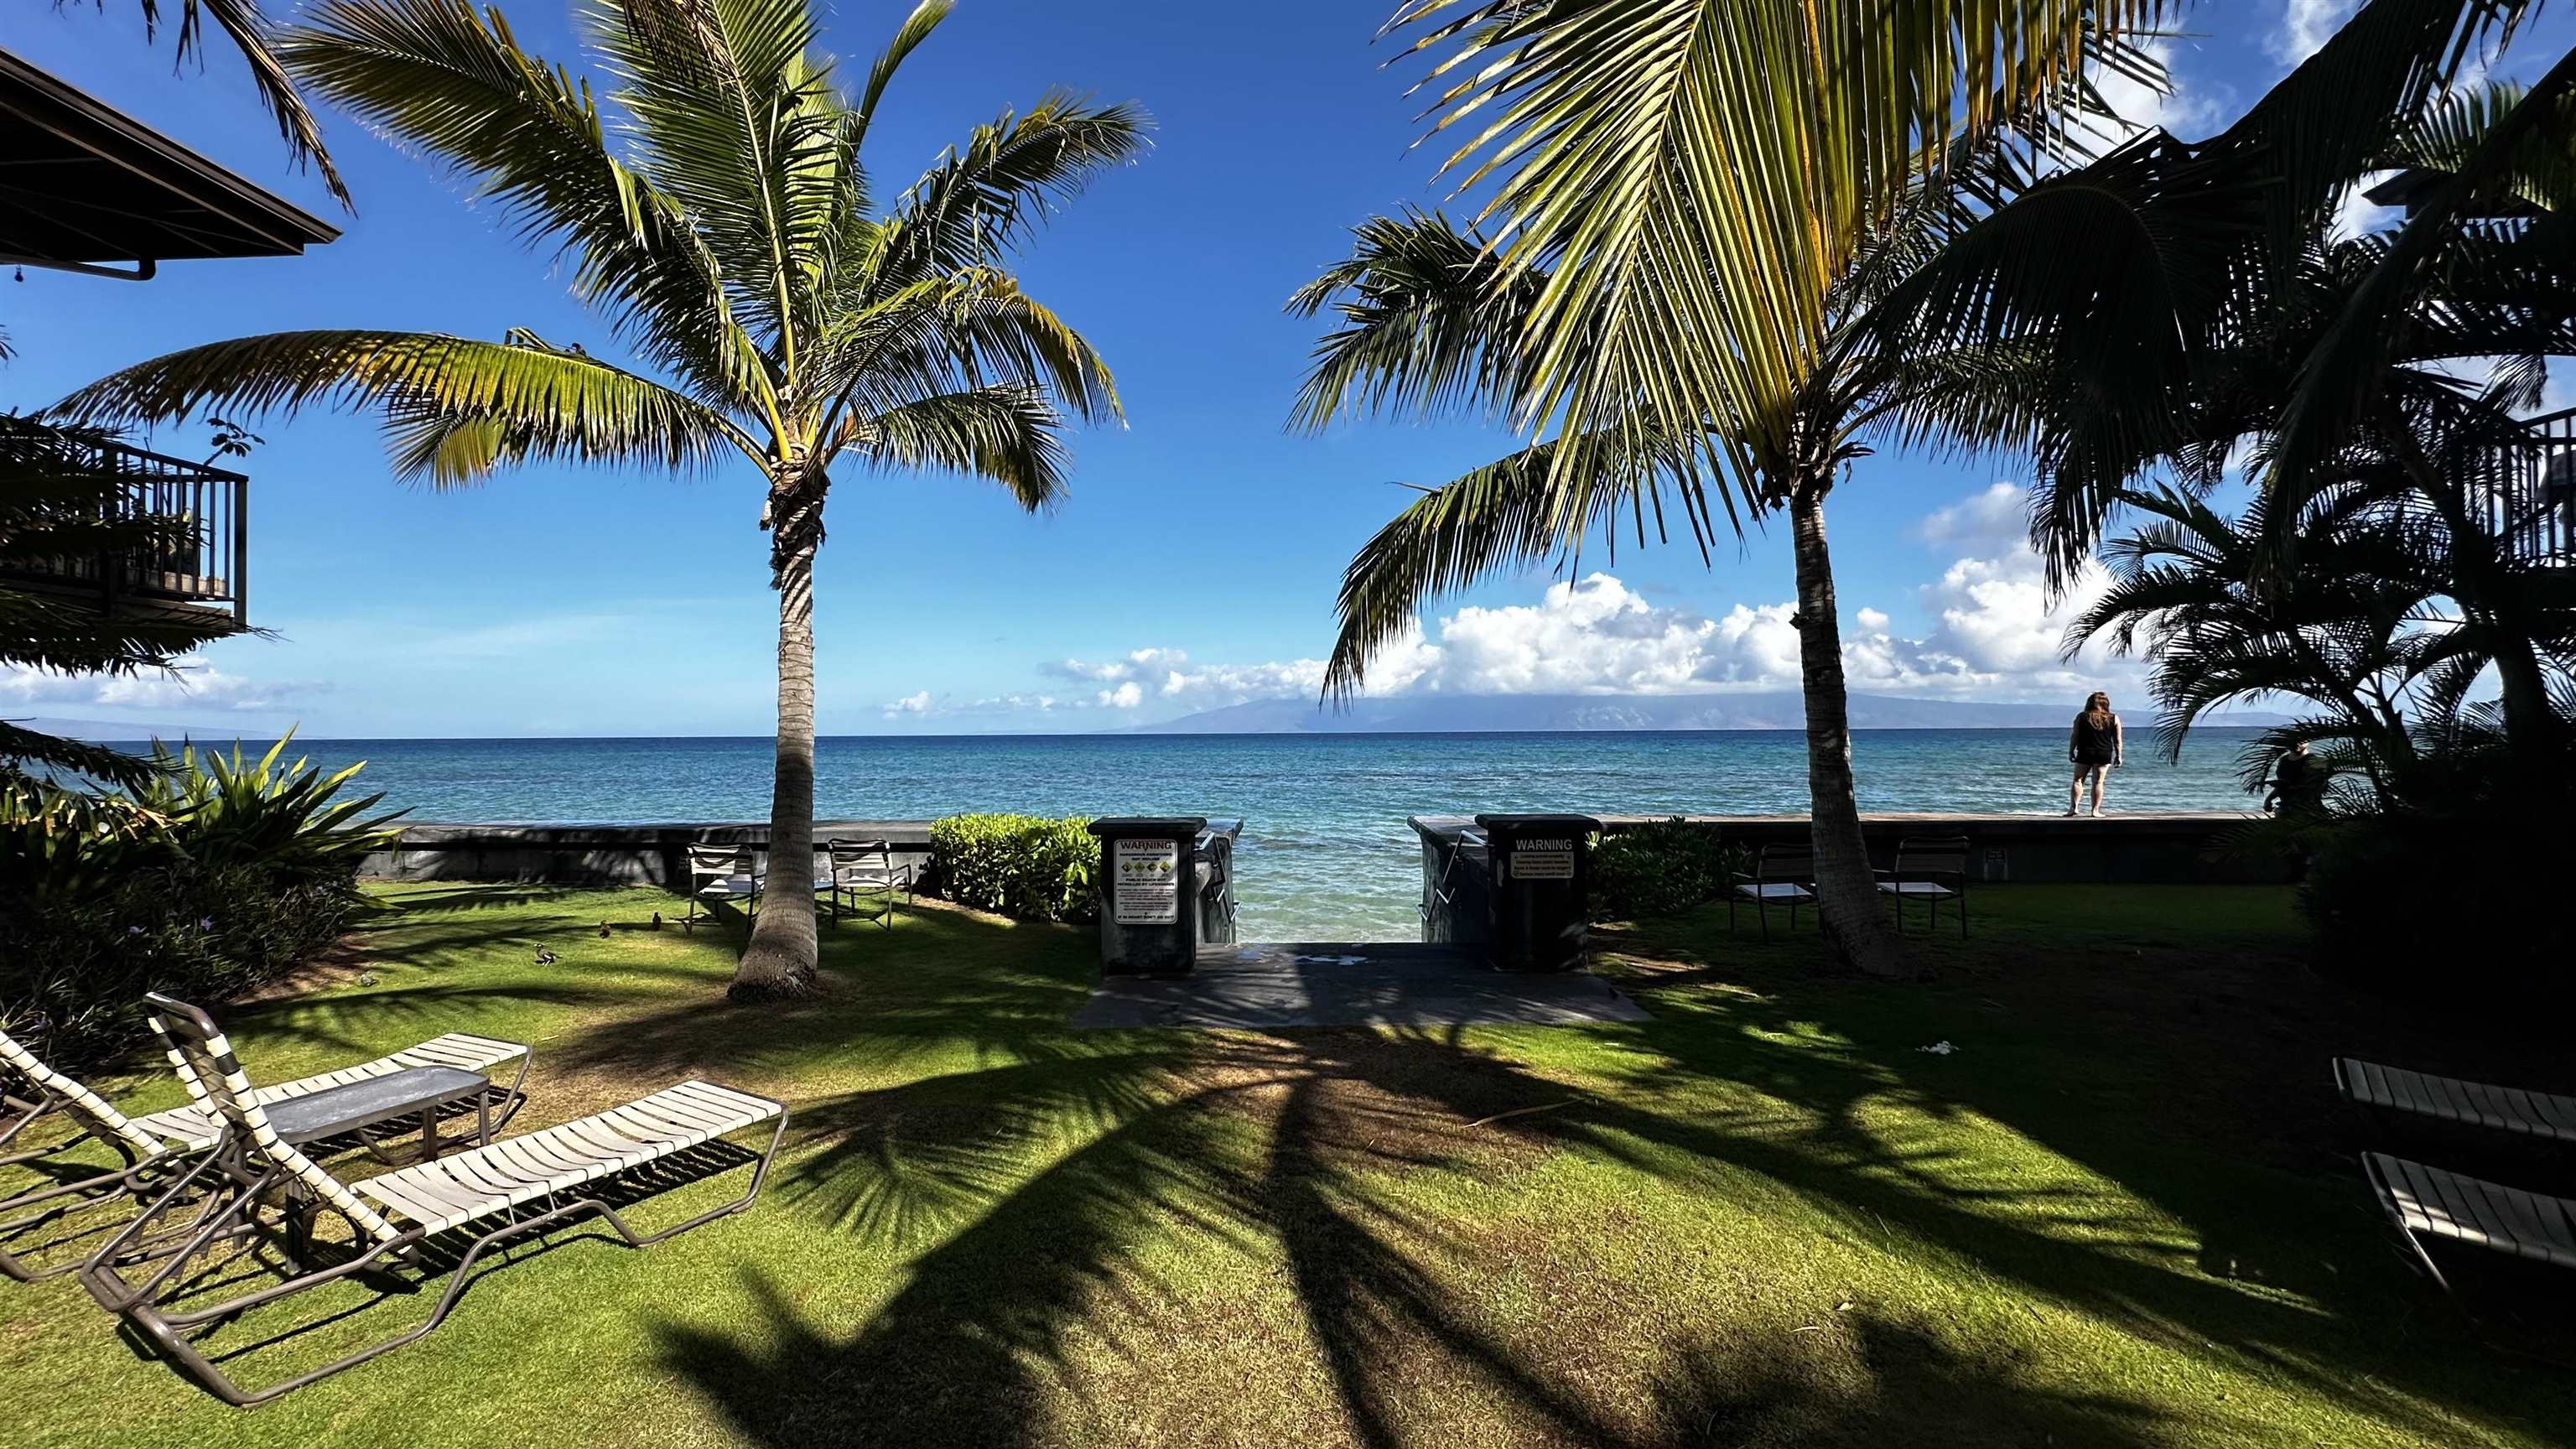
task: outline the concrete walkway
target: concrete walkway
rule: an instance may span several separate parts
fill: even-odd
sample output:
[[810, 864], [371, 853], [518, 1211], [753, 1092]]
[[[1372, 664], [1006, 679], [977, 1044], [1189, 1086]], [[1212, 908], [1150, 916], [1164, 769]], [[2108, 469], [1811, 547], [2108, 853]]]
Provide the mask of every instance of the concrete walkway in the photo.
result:
[[1591, 1024], [1644, 1021], [1649, 1016], [1633, 999], [1590, 973], [1519, 974], [1497, 972], [1455, 947], [1408, 943], [1289, 943], [1205, 947], [1191, 977], [1174, 979], [1108, 977], [1071, 1018], [1075, 1028], [1179, 1027], [1205, 1029], [1256, 1029], [1337, 1025]]

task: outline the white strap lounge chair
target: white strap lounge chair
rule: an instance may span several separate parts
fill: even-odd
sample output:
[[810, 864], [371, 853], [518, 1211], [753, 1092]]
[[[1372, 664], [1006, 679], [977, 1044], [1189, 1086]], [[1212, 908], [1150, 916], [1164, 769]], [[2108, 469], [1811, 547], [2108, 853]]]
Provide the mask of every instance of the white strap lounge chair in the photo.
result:
[[1729, 928], [1734, 930], [1738, 905], [1750, 903], [1757, 909], [1764, 940], [1768, 939], [1768, 908], [1775, 903], [1789, 907], [1791, 929], [1795, 929], [1799, 908], [1813, 902], [1813, 848], [1804, 841], [1767, 843], [1758, 850], [1753, 874], [1735, 873], [1729, 897]]
[[911, 905], [915, 882], [912, 868], [896, 861], [890, 841], [833, 839], [827, 843], [830, 873], [818, 886], [828, 894], [835, 919], [846, 911], [890, 929], [898, 895], [906, 906]]
[[2433, 1257], [2435, 1248], [2460, 1245], [2540, 1265], [2576, 1270], [2576, 1202], [2515, 1189], [2374, 1152], [2364, 1155], [2365, 1170], [2385, 1212], [2404, 1235], [2423, 1267], [2447, 1290], [2452, 1286]]
[[2337, 1058], [2333, 1065], [2336, 1088], [2346, 1102], [2362, 1110], [2425, 1123], [2455, 1124], [2494, 1131], [2538, 1142], [2576, 1144], [2576, 1098], [2430, 1075], [2347, 1058]]
[[[0, 1275], [26, 1282], [77, 1269], [77, 1261], [36, 1270], [4, 1246], [47, 1216], [121, 1192], [138, 1197], [148, 1192], [179, 1163], [215, 1145], [221, 1124], [193, 1088], [191, 1104], [132, 1118], [79, 1081], [48, 1066], [20, 1042], [0, 1032], [0, 1063], [27, 1085], [33, 1100], [10, 1099], [13, 1115], [0, 1135], [3, 1150], [39, 1119], [60, 1112], [80, 1130], [39, 1150], [0, 1154], [0, 1166], [69, 1161], [64, 1155], [88, 1141], [103, 1144], [117, 1154], [120, 1166], [75, 1180], [57, 1181], [0, 1200]], [[494, 1125], [507, 1121], [524, 1099], [519, 1089], [528, 1068], [528, 1046], [466, 1033], [449, 1033], [366, 1063], [277, 1085], [257, 1092], [259, 1103], [272, 1105], [419, 1067], [440, 1066], [485, 1074], [515, 1059], [518, 1067], [507, 1088], [497, 1088], [480, 1108]], [[366, 1146], [375, 1152], [376, 1141], [361, 1134]]]
[[687, 909], [682, 922], [684, 930], [693, 930], [695, 919], [713, 917], [713, 907], [720, 902], [738, 902], [748, 918], [755, 917], [766, 880], [750, 845], [715, 845], [693, 844], [686, 847], [689, 876]]
[[[350, 1184], [313, 1162], [277, 1129], [219, 1027], [192, 1006], [156, 994], [145, 999], [193, 1086], [224, 1126], [218, 1142], [187, 1175], [82, 1269], [83, 1285], [167, 1360], [225, 1402], [244, 1407], [261, 1403], [415, 1341], [442, 1324], [482, 1256], [496, 1246], [575, 1218], [597, 1214], [632, 1246], [646, 1246], [752, 1205], [787, 1126], [787, 1109], [780, 1103], [702, 1081], [687, 1081], [610, 1111]], [[460, 1252], [428, 1320], [397, 1336], [266, 1387], [246, 1388], [200, 1349], [188, 1332], [319, 1285], [397, 1264], [424, 1266], [423, 1245], [445, 1233]], [[644, 1169], [726, 1168], [757, 1163], [744, 1194], [662, 1230], [639, 1234], [606, 1199], [609, 1182]], [[280, 1251], [292, 1277], [226, 1302], [182, 1307], [161, 1298], [191, 1281], [191, 1264], [241, 1239], [256, 1239]], [[719, 1138], [767, 1126], [764, 1150], [707, 1151]], [[347, 1225], [348, 1243], [319, 1244], [314, 1231], [326, 1214]]]

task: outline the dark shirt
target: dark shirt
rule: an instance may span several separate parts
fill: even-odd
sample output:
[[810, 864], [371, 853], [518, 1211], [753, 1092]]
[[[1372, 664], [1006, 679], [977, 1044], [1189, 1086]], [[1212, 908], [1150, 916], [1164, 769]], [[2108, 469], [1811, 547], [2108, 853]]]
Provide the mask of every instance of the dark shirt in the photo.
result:
[[2077, 763], [2087, 765], [2108, 765], [2114, 763], [2118, 754], [2117, 740], [2119, 727], [2116, 715], [2108, 715], [2097, 722], [2089, 711], [2076, 716], [2070, 738], [2069, 752]]

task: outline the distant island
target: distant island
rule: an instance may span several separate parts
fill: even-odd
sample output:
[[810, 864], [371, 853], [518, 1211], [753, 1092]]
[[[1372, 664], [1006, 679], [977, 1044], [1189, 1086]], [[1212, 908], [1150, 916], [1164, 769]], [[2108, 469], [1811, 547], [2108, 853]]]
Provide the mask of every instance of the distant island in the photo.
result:
[[[1319, 707], [1314, 699], [1282, 698], [1259, 700], [1124, 729], [1122, 733], [1197, 734], [1747, 730], [1800, 730], [1805, 720], [1801, 695], [1791, 691], [1745, 693], [1617, 696], [1560, 694], [1494, 695], [1424, 694], [1352, 701], [1347, 708]], [[1849, 719], [1853, 729], [1944, 729], [2063, 728], [2076, 713], [2077, 703], [1974, 703], [1855, 694], [1849, 696]], [[2283, 722], [2275, 715], [2236, 712], [2210, 724], [2261, 727]], [[2128, 719], [2143, 734], [2148, 718], [2142, 711], [2130, 711]]]

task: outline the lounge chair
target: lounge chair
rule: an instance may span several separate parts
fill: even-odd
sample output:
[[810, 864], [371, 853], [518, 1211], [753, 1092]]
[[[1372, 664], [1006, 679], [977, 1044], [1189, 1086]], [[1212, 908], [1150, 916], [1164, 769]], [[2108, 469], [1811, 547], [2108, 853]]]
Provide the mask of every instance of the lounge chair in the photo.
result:
[[1772, 842], [1758, 848], [1754, 873], [1735, 873], [1729, 897], [1729, 928], [1734, 930], [1738, 905], [1749, 902], [1757, 908], [1764, 940], [1768, 940], [1768, 907], [1776, 902], [1788, 905], [1791, 929], [1795, 929], [1799, 907], [1813, 902], [1813, 848], [1804, 841], [1795, 843]]
[[2364, 1168], [2385, 1212], [2403, 1234], [2424, 1269], [2448, 1291], [2456, 1291], [2433, 1255], [2434, 1248], [2456, 1244], [2539, 1265], [2576, 1270], [2576, 1201], [2523, 1191], [2374, 1152], [2364, 1154]]
[[817, 884], [827, 896], [835, 920], [846, 911], [890, 929], [898, 895], [908, 907], [912, 902], [915, 880], [911, 868], [896, 861], [889, 841], [832, 839], [827, 844], [830, 873]]
[[1894, 903], [1898, 930], [1902, 933], [1906, 903], [1919, 900], [1927, 905], [1929, 926], [1937, 928], [1938, 906], [1945, 900], [1957, 901], [1961, 938], [1968, 936], [1967, 899], [1967, 867], [1970, 845], [1965, 836], [1901, 839], [1895, 853], [1893, 869], [1879, 872], [1878, 890]]
[[[0, 1241], [37, 1223], [43, 1216], [121, 1192], [141, 1197], [180, 1163], [215, 1145], [222, 1127], [200, 1097], [189, 1104], [132, 1118], [80, 1082], [46, 1065], [22, 1044], [0, 1032], [0, 1062], [26, 1082], [34, 1100], [9, 1099], [14, 1116], [0, 1135], [3, 1149], [39, 1119], [60, 1112], [80, 1130], [42, 1149], [0, 1155], [0, 1166], [70, 1161], [64, 1155], [86, 1142], [99, 1142], [118, 1154], [119, 1167], [0, 1198]], [[261, 1105], [273, 1105], [420, 1067], [444, 1067], [483, 1073], [516, 1057], [518, 1073], [479, 1107], [493, 1123], [506, 1122], [525, 1098], [520, 1091], [528, 1066], [527, 1045], [464, 1033], [449, 1033], [366, 1063], [277, 1085], [256, 1094]], [[25, 1281], [54, 1276], [80, 1266], [74, 1261], [39, 1270], [0, 1248], [0, 1276]], [[377, 1141], [361, 1132], [360, 1140], [381, 1158]], [[493, 1104], [501, 1109], [497, 1118], [488, 1117]]]
[[686, 847], [689, 878], [687, 910], [682, 922], [684, 930], [693, 930], [695, 920], [704, 915], [712, 919], [714, 904], [729, 901], [739, 903], [749, 919], [755, 917], [766, 878], [758, 865], [754, 848], [748, 845], [731, 846], [693, 844]]
[[[756, 1199], [787, 1124], [787, 1109], [780, 1103], [702, 1081], [686, 1081], [612, 1110], [351, 1183], [319, 1166], [279, 1133], [219, 1027], [192, 1006], [156, 994], [145, 999], [187, 1078], [223, 1125], [216, 1147], [81, 1270], [82, 1284], [168, 1361], [227, 1403], [247, 1408], [414, 1342], [440, 1326], [488, 1250], [572, 1219], [597, 1214], [632, 1246], [646, 1246], [748, 1207]], [[435, 1238], [462, 1249], [429, 1318], [414, 1328], [273, 1385], [254, 1389], [240, 1385], [188, 1337], [188, 1332], [328, 1282], [400, 1265], [425, 1274], [436, 1271], [424, 1248]], [[649, 1192], [682, 1157], [729, 1135], [774, 1122], [744, 1194], [649, 1235], [636, 1232], [605, 1198], [612, 1180]], [[248, 1238], [282, 1254], [284, 1280], [228, 1301], [186, 1308], [161, 1301], [209, 1251]], [[313, 1231], [325, 1214], [340, 1219], [351, 1237], [347, 1244], [319, 1244]], [[650, 1167], [655, 1180], [639, 1182], [629, 1175]]]
[[2337, 1058], [2332, 1066], [2338, 1094], [2358, 1110], [2398, 1121], [2463, 1125], [2507, 1134], [2535, 1143], [2576, 1144], [2576, 1097], [2561, 1096], [2425, 1074], [2347, 1058]]

